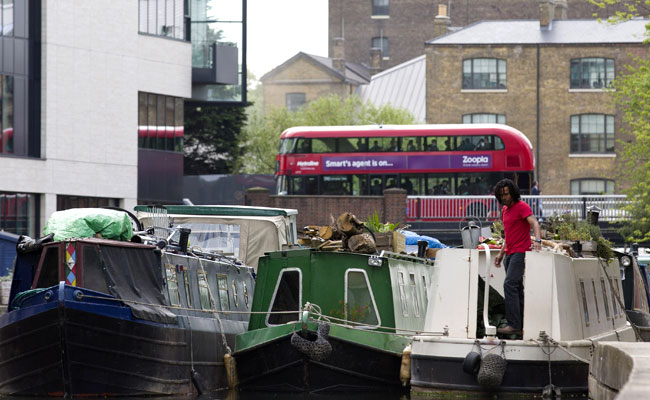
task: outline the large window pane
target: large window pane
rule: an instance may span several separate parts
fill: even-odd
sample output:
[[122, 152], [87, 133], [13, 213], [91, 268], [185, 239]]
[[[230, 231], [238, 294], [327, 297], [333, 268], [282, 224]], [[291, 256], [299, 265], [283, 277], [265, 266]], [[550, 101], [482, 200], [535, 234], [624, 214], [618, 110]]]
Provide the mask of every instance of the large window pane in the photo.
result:
[[347, 272], [346, 281], [346, 296], [345, 319], [370, 325], [379, 325], [379, 318], [374, 303], [374, 299], [365, 271], [359, 270], [351, 270]]
[[20, 235], [24, 235], [35, 236], [39, 234], [33, 230], [35, 211], [36, 195], [23, 193], [0, 192], [0, 229], [9, 232]]
[[[295, 321], [299, 318], [299, 312], [301, 305], [301, 289], [300, 272], [297, 270], [283, 270], [278, 280], [274, 295], [270, 314], [268, 314], [268, 324], [275, 325], [283, 324], [288, 322]], [[278, 312], [295, 311], [295, 313], [280, 313]]]
[[574, 59], [571, 61], [570, 82], [571, 88], [578, 88], [597, 89], [611, 86], [615, 74], [614, 59], [596, 58], [588, 58]]
[[389, 0], [372, 0], [372, 15], [375, 16], [388, 16], [389, 14]]
[[506, 61], [490, 58], [476, 58], [463, 61], [463, 89], [506, 89]]
[[571, 117], [571, 153], [610, 153], [614, 152], [614, 117], [610, 115], [594, 114], [584, 114], [580, 115], [575, 115]]
[[301, 106], [305, 104], [306, 100], [306, 96], [305, 93], [287, 93], [285, 96], [286, 102], [286, 106], [287, 110], [292, 111], [297, 111]]
[[14, 110], [14, 80], [13, 76], [0, 75], [0, 154], [14, 154], [14, 126], [13, 122]]
[[390, 56], [389, 51], [388, 38], [384, 37], [376, 37], [372, 38], [372, 48], [377, 48], [381, 49], [383, 59], [384, 58], [386, 58]]
[[587, 178], [589, 179], [579, 179], [571, 181], [571, 195], [593, 195], [614, 194], [614, 181], [607, 179]]

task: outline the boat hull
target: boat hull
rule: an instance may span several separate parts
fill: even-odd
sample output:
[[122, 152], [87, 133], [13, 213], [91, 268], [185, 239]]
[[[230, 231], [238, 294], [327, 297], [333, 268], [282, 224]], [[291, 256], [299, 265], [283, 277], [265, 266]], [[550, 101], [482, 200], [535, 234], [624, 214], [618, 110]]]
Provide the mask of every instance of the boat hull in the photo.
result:
[[589, 372], [589, 365], [578, 361], [553, 361], [551, 367], [551, 376], [549, 380], [549, 363], [545, 361], [528, 361], [508, 360], [501, 386], [494, 388], [487, 388], [480, 385], [477, 380], [477, 376], [464, 372], [463, 367], [464, 357], [436, 357], [412, 355], [411, 386], [412, 395], [421, 392], [440, 392], [457, 391], [483, 393], [541, 394], [547, 387], [551, 383], [563, 393], [588, 393], [587, 383]]
[[[263, 391], [306, 392], [314, 393], [321, 392], [380, 391], [405, 391], [399, 378], [401, 359], [401, 353], [339, 336], [345, 328], [332, 326], [328, 340], [332, 348], [331, 354], [323, 360], [315, 360], [297, 350], [291, 342], [294, 326], [293, 325], [277, 327], [257, 331], [266, 331], [271, 336], [277, 336], [269, 340], [261, 340], [257, 336], [256, 341], [263, 343], [235, 353], [238, 367], [239, 388], [245, 390]], [[394, 336], [389, 339], [395, 341], [395, 336], [379, 332], [365, 331], [360, 334], [368, 336]], [[406, 345], [407, 340], [400, 337], [398, 348]], [[284, 330], [279, 335], [274, 330]], [[301, 330], [298, 323], [295, 330]]]
[[[0, 394], [28, 396], [122, 396], [183, 395], [227, 388], [223, 358], [225, 350], [222, 338], [234, 340], [235, 331], [222, 335], [215, 331], [214, 319], [180, 316], [176, 324], [162, 323], [133, 319], [129, 308], [114, 301], [106, 301], [102, 304], [69, 300], [72, 287], [59, 288], [59, 298], [67, 298], [64, 302], [53, 298], [40, 304], [12, 311], [0, 317]], [[231, 321], [221, 321], [225, 329], [232, 330]]]

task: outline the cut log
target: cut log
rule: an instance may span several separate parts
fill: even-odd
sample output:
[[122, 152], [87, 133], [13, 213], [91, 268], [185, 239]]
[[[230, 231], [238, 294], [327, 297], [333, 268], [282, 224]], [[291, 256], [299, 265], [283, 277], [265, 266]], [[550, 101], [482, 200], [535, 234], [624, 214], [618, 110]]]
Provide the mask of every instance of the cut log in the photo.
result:
[[321, 226], [318, 232], [318, 235], [323, 239], [328, 240], [332, 238], [333, 231], [331, 227], [326, 225], [322, 226]]
[[367, 233], [363, 233], [355, 235], [348, 237], [348, 245], [349, 249], [353, 252], [368, 254], [374, 254], [376, 251], [376, 246], [374, 241], [371, 235]]
[[345, 212], [338, 217], [336, 223], [337, 228], [341, 233], [345, 235], [350, 236], [362, 233], [363, 223], [357, 219], [358, 218], [349, 212]]

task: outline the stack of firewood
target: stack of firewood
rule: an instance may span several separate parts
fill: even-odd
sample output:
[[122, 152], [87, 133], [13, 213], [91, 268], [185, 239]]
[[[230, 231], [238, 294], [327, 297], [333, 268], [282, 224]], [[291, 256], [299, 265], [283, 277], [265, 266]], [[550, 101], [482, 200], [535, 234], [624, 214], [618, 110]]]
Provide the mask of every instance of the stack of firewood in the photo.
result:
[[331, 222], [329, 225], [317, 226], [311, 225], [304, 227], [303, 231], [304, 237], [300, 239], [300, 244], [306, 245], [312, 247], [325, 251], [348, 251], [369, 254], [374, 254], [376, 251], [376, 245], [372, 235], [368, 232], [363, 232], [364, 228], [364, 224], [354, 215], [346, 211], [337, 218], [331, 217]]

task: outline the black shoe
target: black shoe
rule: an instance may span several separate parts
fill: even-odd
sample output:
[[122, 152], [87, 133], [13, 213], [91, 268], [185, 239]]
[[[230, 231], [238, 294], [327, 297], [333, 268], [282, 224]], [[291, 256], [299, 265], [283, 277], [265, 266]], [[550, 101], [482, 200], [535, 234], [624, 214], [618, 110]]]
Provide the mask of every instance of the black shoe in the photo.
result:
[[499, 334], [508, 335], [522, 335], [522, 333], [523, 333], [521, 329], [516, 329], [509, 325], [506, 326], [502, 328], [498, 328], [497, 331]]

